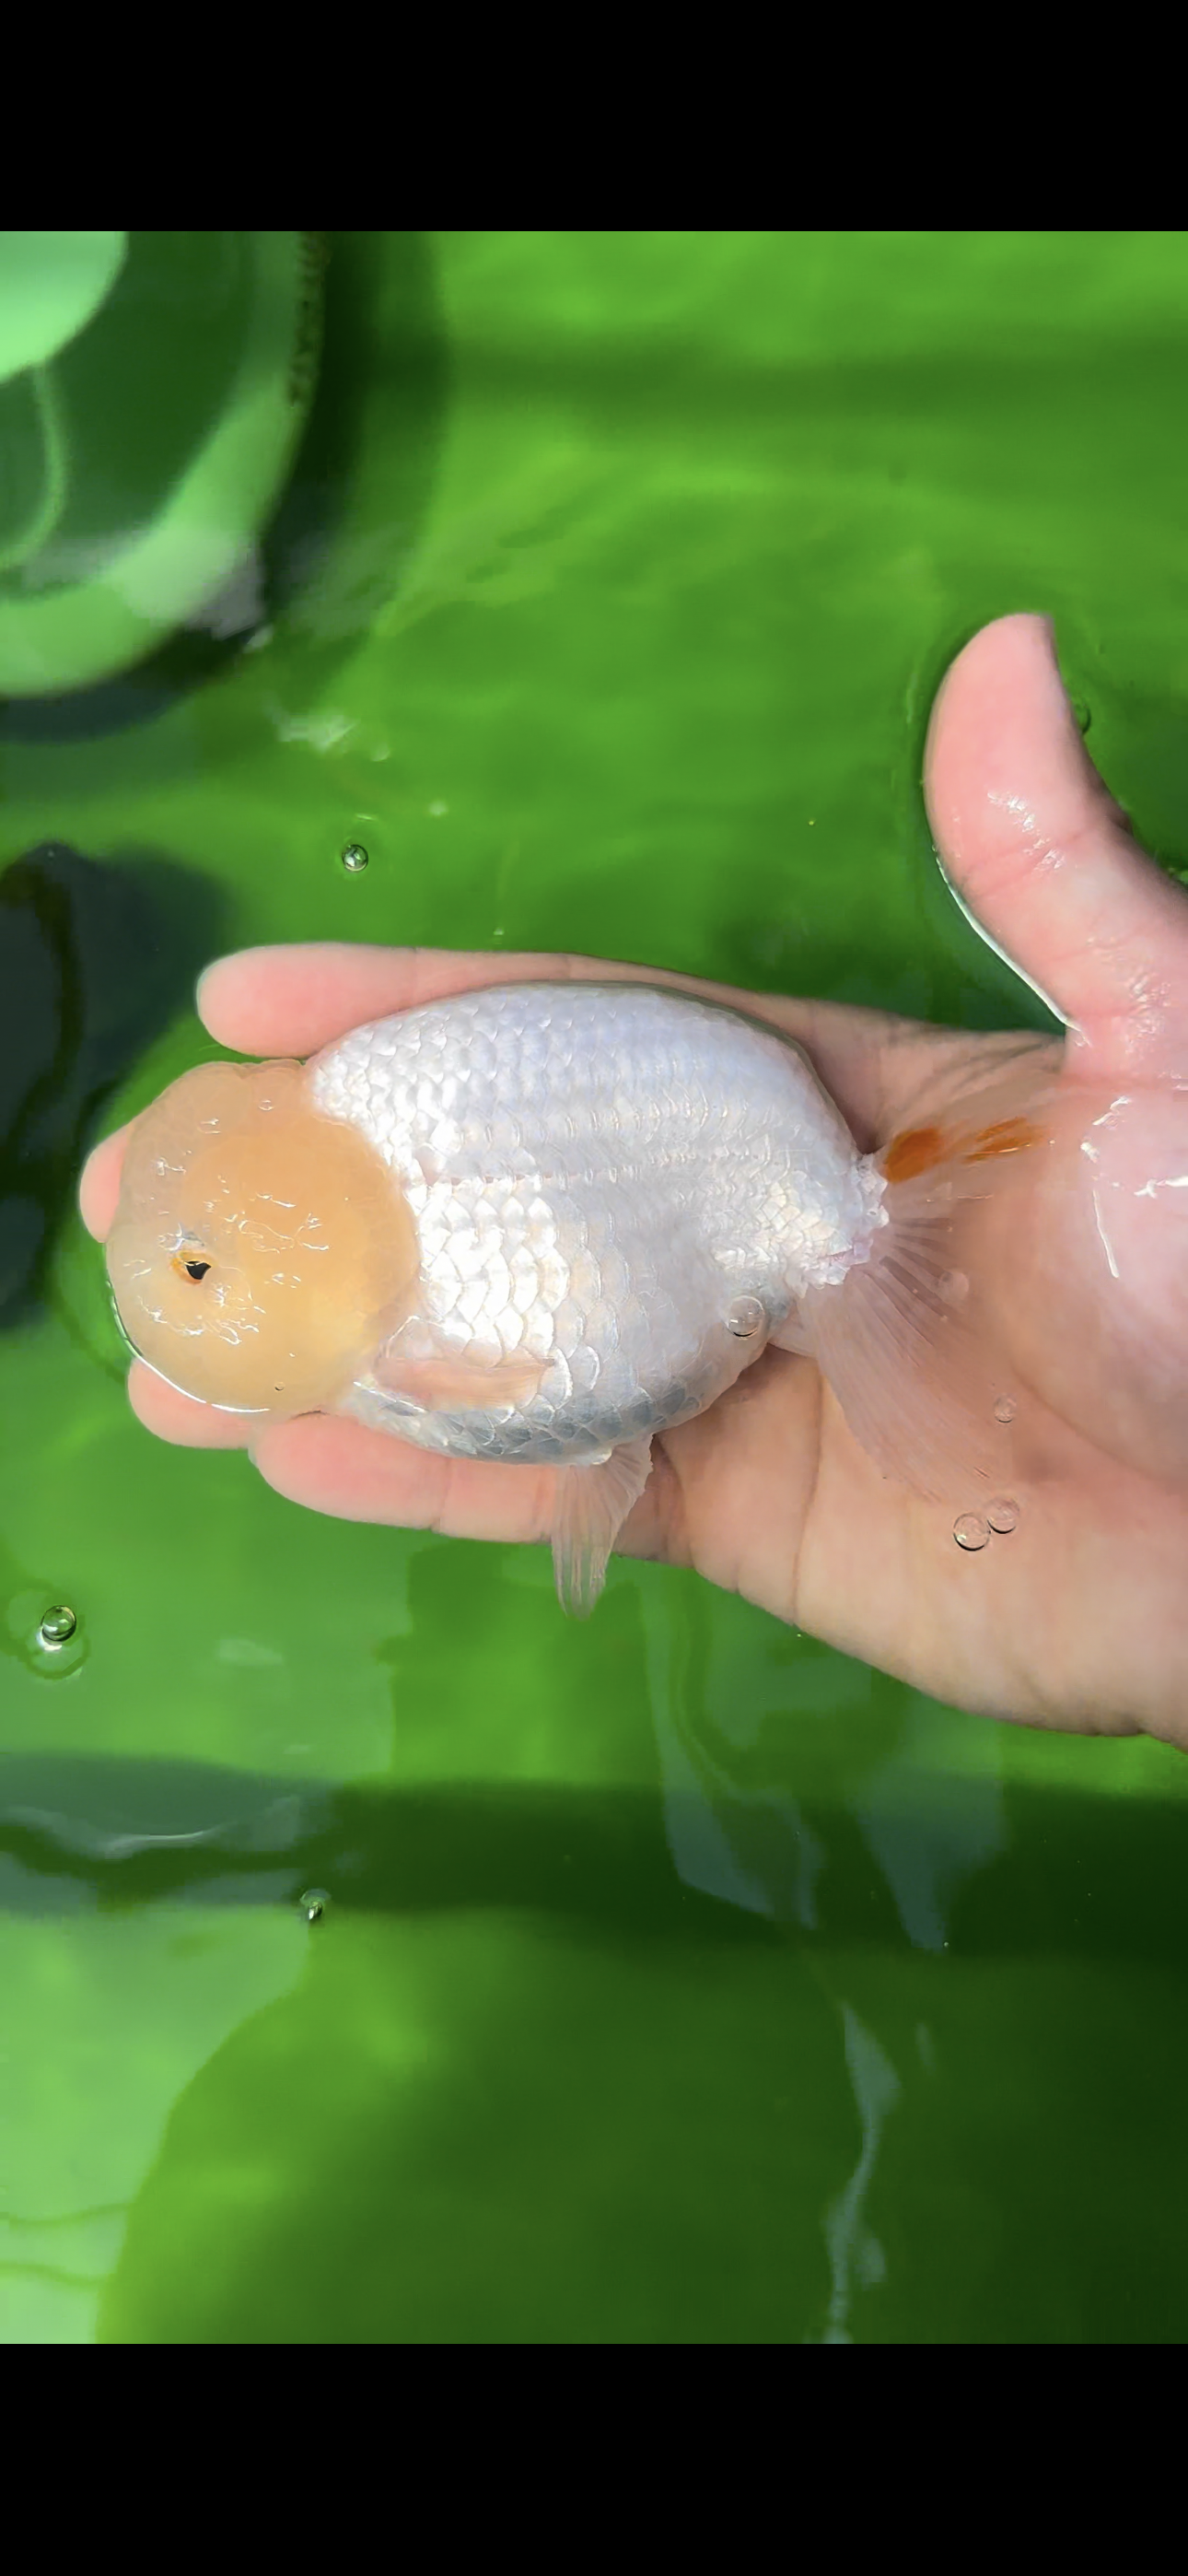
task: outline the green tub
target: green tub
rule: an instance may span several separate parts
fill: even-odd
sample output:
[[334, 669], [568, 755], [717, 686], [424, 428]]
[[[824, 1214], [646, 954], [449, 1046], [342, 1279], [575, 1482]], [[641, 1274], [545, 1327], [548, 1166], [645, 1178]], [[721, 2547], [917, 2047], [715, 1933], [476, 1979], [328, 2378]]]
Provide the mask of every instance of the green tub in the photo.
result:
[[[16, 690], [0, 713], [0, 1024], [32, 1032], [3, 1107], [8, 1259], [0, 1359], [0, 2308], [8, 2342], [1181, 2342], [1188, 2327], [1185, 2002], [1188, 1768], [1163, 1746], [1046, 1736], [960, 1715], [714, 1591], [692, 1575], [620, 1560], [588, 1626], [560, 1617], [546, 1551], [487, 1548], [311, 1517], [266, 1490], [243, 1456], [160, 1447], [131, 1418], [100, 1257], [72, 1210], [82, 1150], [212, 1048], [190, 1007], [197, 966], [243, 942], [335, 937], [501, 948], [564, 946], [967, 1025], [1050, 1027], [1043, 1005], [971, 931], [938, 879], [918, 788], [924, 721], [945, 661], [983, 619], [1020, 606], [1048, 610], [1103, 773], [1169, 866], [1188, 859], [1188, 542], [1185, 507], [1188, 245], [1183, 234], [481, 234], [330, 237], [320, 390], [237, 611], [187, 622], [141, 661], [53, 699]], [[71, 1636], [35, 1642], [49, 1607], [74, 1613]]]

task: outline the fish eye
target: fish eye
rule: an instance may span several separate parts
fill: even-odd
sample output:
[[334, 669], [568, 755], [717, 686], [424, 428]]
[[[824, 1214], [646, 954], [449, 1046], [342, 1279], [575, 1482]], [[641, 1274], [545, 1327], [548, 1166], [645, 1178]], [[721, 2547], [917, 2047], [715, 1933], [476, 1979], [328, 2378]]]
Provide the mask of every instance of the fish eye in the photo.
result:
[[185, 1257], [177, 1256], [172, 1266], [182, 1275], [197, 1283], [205, 1277], [211, 1266], [210, 1262], [199, 1257]]

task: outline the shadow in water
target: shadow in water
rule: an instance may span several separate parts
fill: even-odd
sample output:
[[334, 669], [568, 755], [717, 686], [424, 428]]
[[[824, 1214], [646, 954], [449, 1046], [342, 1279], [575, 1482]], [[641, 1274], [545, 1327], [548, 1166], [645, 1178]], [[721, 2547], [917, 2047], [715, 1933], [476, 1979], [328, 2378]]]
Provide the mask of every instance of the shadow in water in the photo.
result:
[[50, 842], [17, 859], [0, 877], [0, 1329], [29, 1319], [44, 1303], [47, 1268], [57, 1228], [72, 1202], [88, 1135], [103, 1100], [189, 998], [196, 973], [219, 943], [223, 901], [210, 881], [159, 855], [140, 852], [100, 861]]
[[634, 1789], [576, 1790], [555, 1786], [386, 1789], [329, 1786], [295, 1790], [292, 1782], [200, 1766], [11, 1756], [0, 1767], [0, 1891], [17, 1910], [57, 1912], [80, 1900], [121, 1907], [178, 1898], [205, 1904], [279, 1901], [283, 1874], [294, 1898], [309, 1884], [329, 1891], [329, 1909], [417, 1914], [484, 1907], [572, 1918], [639, 1938], [706, 1939], [767, 1946], [781, 1938], [772, 1928], [681, 1885], [671, 1868], [659, 1797]]
[[[235, 1905], [294, 1901], [308, 1885], [328, 1891], [327, 1931], [339, 1911], [415, 1916], [483, 1907], [585, 1923], [606, 1937], [783, 1948], [814, 1940], [907, 1955], [916, 1947], [855, 1819], [841, 1806], [805, 1802], [820, 1854], [814, 1934], [794, 1922], [772, 1922], [682, 1883], [669, 1848], [661, 1792], [635, 1787], [295, 1785], [292, 1780], [198, 1765], [11, 1754], [0, 1765], [0, 1902], [31, 1914], [180, 1902]], [[949, 1959], [1071, 1957], [1169, 1966], [1185, 1954], [1181, 1889], [1188, 1871], [1188, 1806], [1010, 1787], [1008, 1844], [974, 1872], [952, 1900], [946, 1949]]]

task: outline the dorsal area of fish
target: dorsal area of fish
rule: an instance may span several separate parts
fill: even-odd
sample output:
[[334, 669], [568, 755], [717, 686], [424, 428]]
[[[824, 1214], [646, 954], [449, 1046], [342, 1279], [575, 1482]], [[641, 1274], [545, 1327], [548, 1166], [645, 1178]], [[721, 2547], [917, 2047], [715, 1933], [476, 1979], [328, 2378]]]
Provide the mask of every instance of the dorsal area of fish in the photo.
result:
[[773, 1329], [806, 1287], [840, 1279], [876, 1225], [883, 1186], [797, 1048], [738, 1014], [647, 985], [521, 983], [457, 995], [362, 1027], [324, 1051], [309, 1070], [318, 1107], [357, 1126], [384, 1155], [415, 1216], [422, 1262], [416, 1309], [360, 1381], [353, 1409], [432, 1446], [466, 1453], [545, 1458], [586, 1454], [696, 1412], [738, 1369], [740, 1355], [723, 1328], [733, 1300], [755, 1297]]

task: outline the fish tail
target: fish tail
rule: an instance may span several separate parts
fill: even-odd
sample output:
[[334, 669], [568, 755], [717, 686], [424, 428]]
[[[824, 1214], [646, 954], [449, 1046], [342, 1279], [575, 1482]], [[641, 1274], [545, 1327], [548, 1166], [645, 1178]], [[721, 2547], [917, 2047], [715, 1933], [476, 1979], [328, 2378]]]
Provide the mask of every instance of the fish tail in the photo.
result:
[[882, 1205], [885, 1221], [874, 1234], [868, 1257], [855, 1263], [839, 1286], [810, 1290], [801, 1308], [802, 1346], [812, 1351], [854, 1434], [883, 1471], [928, 1499], [968, 1503], [998, 1491], [1012, 1477], [1011, 1423], [1017, 1408], [999, 1310], [987, 1296], [977, 1211], [986, 1200], [1038, 1176], [1056, 1140], [1057, 1072], [1031, 1047], [1022, 1059], [971, 1082], [964, 1091], [902, 1124], [871, 1162], [887, 1183]]

